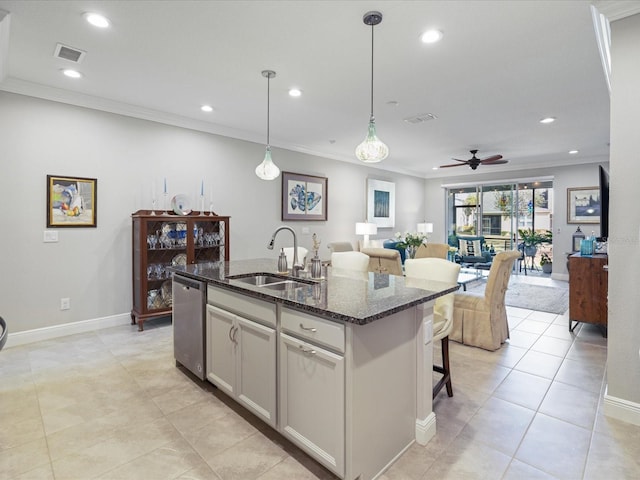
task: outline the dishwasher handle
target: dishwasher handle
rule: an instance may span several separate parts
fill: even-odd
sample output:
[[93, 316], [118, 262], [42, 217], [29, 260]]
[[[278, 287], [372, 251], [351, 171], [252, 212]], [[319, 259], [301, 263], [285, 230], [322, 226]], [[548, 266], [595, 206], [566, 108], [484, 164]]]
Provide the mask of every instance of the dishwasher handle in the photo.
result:
[[174, 274], [173, 280], [178, 284], [191, 288], [198, 290], [202, 289], [202, 282], [194, 280]]

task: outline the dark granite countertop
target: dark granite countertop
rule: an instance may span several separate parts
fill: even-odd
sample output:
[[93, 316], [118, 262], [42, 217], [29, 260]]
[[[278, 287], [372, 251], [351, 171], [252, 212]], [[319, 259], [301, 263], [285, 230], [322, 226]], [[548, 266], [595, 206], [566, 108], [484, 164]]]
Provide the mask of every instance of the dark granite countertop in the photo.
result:
[[182, 266], [170, 267], [175, 273], [256, 298], [278, 302], [295, 309], [336, 321], [342, 321], [363, 325], [457, 290], [460, 285], [414, 279], [384, 274], [355, 272], [328, 268], [326, 278], [319, 281], [305, 280], [309, 283], [299, 288], [277, 290], [251, 285], [228, 277], [252, 273], [276, 274], [277, 263], [276, 259], [255, 259], [223, 262], [212, 262]]

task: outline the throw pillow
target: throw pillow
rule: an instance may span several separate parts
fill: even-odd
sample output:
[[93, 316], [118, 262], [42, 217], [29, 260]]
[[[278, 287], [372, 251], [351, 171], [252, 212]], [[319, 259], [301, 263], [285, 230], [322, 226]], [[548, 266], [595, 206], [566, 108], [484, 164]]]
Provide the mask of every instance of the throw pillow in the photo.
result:
[[460, 251], [463, 256], [481, 256], [481, 244], [480, 240], [474, 240], [470, 241], [468, 240], [459, 239]]

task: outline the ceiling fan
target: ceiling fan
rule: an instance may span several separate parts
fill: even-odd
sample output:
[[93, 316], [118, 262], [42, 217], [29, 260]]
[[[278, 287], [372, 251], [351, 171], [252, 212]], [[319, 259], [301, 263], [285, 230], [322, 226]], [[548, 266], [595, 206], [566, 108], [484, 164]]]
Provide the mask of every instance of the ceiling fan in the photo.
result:
[[444, 165], [441, 165], [440, 168], [454, 167], [458, 166], [467, 165], [473, 170], [476, 170], [479, 165], [491, 165], [504, 164], [508, 162], [508, 160], [503, 160], [501, 155], [495, 155], [482, 159], [477, 158], [475, 154], [479, 151], [477, 150], [470, 150], [470, 153], [473, 155], [471, 159], [465, 160], [461, 160], [454, 158], [452, 159], [460, 163]]

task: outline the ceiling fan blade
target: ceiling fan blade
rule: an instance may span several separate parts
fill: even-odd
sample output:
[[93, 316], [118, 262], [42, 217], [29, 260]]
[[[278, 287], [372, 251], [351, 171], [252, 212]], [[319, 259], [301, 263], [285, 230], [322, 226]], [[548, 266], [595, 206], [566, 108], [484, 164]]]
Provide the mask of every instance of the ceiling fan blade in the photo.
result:
[[494, 155], [480, 160], [483, 162], [493, 162], [491, 161], [502, 159], [502, 155], [498, 155], [500, 154], [496, 155]]
[[492, 165], [503, 164], [508, 163], [508, 160], [498, 159], [494, 160], [490, 160], [488, 161], [486, 160], [482, 160], [480, 163], [484, 165]]
[[466, 161], [465, 163], [451, 164], [446, 165], [442, 165], [438, 168], [444, 168], [453, 167], [462, 166], [466, 164]]
[[451, 159], [459, 162], [466, 163], [469, 161], [467, 160], [461, 160], [456, 158], [453, 158]]

